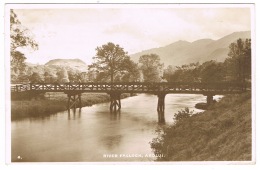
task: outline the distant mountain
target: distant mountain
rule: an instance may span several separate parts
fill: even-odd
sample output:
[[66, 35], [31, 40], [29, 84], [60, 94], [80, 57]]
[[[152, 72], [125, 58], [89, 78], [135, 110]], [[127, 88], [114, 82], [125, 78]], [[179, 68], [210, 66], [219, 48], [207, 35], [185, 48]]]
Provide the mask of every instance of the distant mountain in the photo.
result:
[[53, 59], [55, 60], [51, 60], [44, 65], [47, 66], [62, 66], [62, 67], [74, 69], [82, 71], [82, 72], [87, 71], [87, 64], [81, 60], [79, 59]]
[[244, 32], [236, 32], [223, 37], [217, 40], [207, 39], [202, 39], [192, 42], [182, 41], [178, 41], [163, 47], [150, 49], [134, 54], [130, 55], [134, 61], [138, 61], [141, 55], [154, 53], [160, 56], [161, 60], [165, 65], [165, 66], [170, 65], [177, 66], [194, 62], [198, 62], [202, 63], [209, 60], [224, 61], [228, 57], [229, 45], [234, 42], [239, 38], [245, 39], [247, 38], [251, 38], [251, 31], [246, 31]]

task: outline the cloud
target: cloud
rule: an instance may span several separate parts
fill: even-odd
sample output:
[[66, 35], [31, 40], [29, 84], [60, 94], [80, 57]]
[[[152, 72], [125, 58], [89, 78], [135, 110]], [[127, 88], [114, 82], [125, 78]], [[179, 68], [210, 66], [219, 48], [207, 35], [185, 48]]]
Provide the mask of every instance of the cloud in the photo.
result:
[[200, 28], [198, 29], [202, 32], [199, 34], [211, 35], [213, 39], [217, 39], [222, 37], [233, 32], [240, 31], [246, 31], [251, 30], [250, 23], [251, 18], [250, 13], [250, 9], [248, 8], [198, 8], [195, 9], [186, 9], [180, 10], [180, 9], [176, 11], [176, 14], [184, 20], [185, 20], [193, 25], [196, 25]]
[[41, 62], [56, 58], [79, 58], [90, 64], [92, 58], [95, 54], [95, 48], [110, 41], [118, 44], [131, 54], [151, 48], [164, 46], [179, 40], [193, 41], [204, 38], [217, 39], [236, 31], [241, 31], [250, 30], [250, 8], [217, 8], [213, 7], [201, 8], [179, 8], [168, 6], [152, 6], [150, 7], [137, 6], [126, 8], [91, 8], [69, 9], [16, 9], [15, 11], [24, 26], [25, 26], [34, 33], [36, 41], [39, 43], [39, 51], [27, 54], [28, 61], [34, 62], [41, 61]]

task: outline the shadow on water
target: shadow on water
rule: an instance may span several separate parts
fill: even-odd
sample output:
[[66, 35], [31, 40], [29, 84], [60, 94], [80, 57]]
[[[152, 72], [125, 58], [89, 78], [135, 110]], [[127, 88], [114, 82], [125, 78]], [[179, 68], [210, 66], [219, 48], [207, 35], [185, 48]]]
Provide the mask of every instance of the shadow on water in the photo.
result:
[[110, 110], [110, 120], [120, 120], [121, 116], [121, 110], [120, 109], [118, 110]]

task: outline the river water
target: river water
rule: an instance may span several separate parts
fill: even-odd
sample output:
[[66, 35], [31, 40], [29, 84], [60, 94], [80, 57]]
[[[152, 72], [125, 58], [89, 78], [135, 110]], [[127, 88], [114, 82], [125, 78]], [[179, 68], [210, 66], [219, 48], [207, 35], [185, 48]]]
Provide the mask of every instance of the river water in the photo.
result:
[[[145, 94], [143, 94], [121, 100], [122, 106], [120, 113], [110, 113], [109, 108], [109, 103], [104, 103], [82, 108], [80, 113], [78, 109], [75, 113], [65, 111], [42, 118], [25, 119], [11, 122], [11, 158], [13, 162], [19, 161], [26, 162], [100, 162], [104, 161], [108, 162], [127, 161], [153, 161], [155, 158], [149, 144], [156, 135], [155, 131], [158, 127], [163, 125], [158, 124], [157, 103], [157, 96]], [[197, 102], [206, 102], [206, 96], [191, 94], [168, 94], [165, 99], [165, 120], [167, 125], [173, 123], [173, 115], [179, 110], [187, 107], [196, 112], [203, 111], [193, 108]]]

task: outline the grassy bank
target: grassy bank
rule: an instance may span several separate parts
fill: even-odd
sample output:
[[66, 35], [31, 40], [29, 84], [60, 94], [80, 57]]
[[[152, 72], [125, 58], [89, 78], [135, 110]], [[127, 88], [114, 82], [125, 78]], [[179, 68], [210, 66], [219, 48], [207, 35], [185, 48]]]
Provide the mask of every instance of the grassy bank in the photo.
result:
[[[13, 100], [11, 103], [11, 120], [15, 120], [24, 118], [29, 117], [42, 117], [50, 115], [58, 112], [67, 110], [67, 95], [63, 93], [47, 93], [43, 96], [45, 97], [38, 98], [34, 98], [30, 100]], [[90, 106], [94, 104], [106, 102], [108, 102], [110, 99], [109, 95], [105, 94], [93, 94], [83, 93], [82, 96], [82, 107], [86, 106]], [[125, 98], [130, 96], [127, 94], [122, 94], [120, 97]]]
[[249, 92], [245, 94], [225, 96], [222, 100], [211, 107], [205, 112], [186, 117], [177, 121], [172, 125], [165, 127], [158, 131], [158, 137], [151, 142], [151, 146], [155, 153], [156, 154], [163, 154], [165, 157], [157, 159], [160, 161], [246, 161], [251, 160], [251, 148], [252, 144], [251, 141], [252, 137], [251, 116], [251, 96]]

